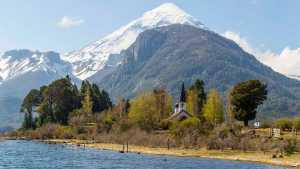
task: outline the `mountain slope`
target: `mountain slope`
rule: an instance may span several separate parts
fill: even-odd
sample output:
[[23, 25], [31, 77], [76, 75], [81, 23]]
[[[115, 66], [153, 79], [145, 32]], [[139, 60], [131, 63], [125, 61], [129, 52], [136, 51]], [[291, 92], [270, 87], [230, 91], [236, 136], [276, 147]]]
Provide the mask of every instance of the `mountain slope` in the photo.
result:
[[129, 97], [133, 97], [139, 91], [150, 89], [156, 86], [166, 86], [174, 96], [178, 96], [178, 88], [182, 81], [189, 85], [198, 78], [204, 80], [208, 88], [216, 88], [224, 94], [234, 85], [239, 82], [250, 79], [260, 79], [268, 84], [269, 96], [268, 102], [263, 106], [262, 111], [269, 113], [275, 111], [291, 115], [300, 111], [299, 101], [300, 81], [290, 79], [274, 71], [270, 68], [261, 63], [253, 56], [243, 51], [236, 43], [210, 31], [186, 25], [179, 25], [174, 25], [148, 30], [140, 34], [134, 44], [120, 54], [124, 59], [123, 63], [114, 71], [108, 74], [103, 78], [99, 78], [95, 75], [92, 79], [107, 90], [115, 97], [120, 95]]
[[142, 17], [135, 20], [124, 26], [100, 40], [93, 43], [85, 47], [78, 51], [71, 52], [62, 56], [63, 59], [73, 64], [73, 74], [81, 79], [85, 79], [91, 76], [97, 72], [102, 71], [98, 74], [105, 74], [112, 71], [117, 65], [121, 63], [122, 58], [117, 57], [113, 54], [119, 54], [123, 50], [127, 49], [136, 39], [139, 34], [144, 31], [152, 28], [174, 24], [186, 24], [195, 26], [200, 28], [204, 28], [204, 25], [190, 15], [186, 13], [175, 5], [171, 3], [166, 3], [152, 10], [145, 13]]

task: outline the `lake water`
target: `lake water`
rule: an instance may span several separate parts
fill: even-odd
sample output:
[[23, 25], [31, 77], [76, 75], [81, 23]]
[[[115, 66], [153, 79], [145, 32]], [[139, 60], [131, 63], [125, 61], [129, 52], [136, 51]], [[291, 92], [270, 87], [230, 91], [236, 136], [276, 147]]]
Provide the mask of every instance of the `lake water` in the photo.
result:
[[262, 164], [232, 161], [220, 160], [214, 160], [202, 158], [178, 157], [167, 156], [145, 155], [133, 153], [122, 154], [118, 152], [110, 151], [106, 151], [87, 148], [80, 148], [75, 146], [53, 145], [45, 144], [37, 142], [25, 141], [0, 141], [0, 169], [75, 169], [79, 168], [90, 169], [121, 169], [119, 168], [128, 169], [191, 169], [195, 168], [204, 169], [239, 169], [237, 168], [246, 169], [282, 169], [282, 167], [271, 166]]

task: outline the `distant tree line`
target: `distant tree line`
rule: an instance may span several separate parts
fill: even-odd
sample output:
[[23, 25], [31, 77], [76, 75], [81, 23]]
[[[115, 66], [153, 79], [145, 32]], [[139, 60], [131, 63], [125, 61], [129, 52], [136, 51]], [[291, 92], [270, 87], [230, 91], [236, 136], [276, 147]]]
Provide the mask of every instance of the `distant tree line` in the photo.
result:
[[[21, 106], [21, 112], [24, 112], [24, 119], [22, 127], [27, 129], [32, 128], [37, 128], [45, 124], [50, 123], [56, 123], [64, 125], [68, 125], [68, 120], [71, 112], [75, 110], [80, 110], [82, 113], [87, 115], [95, 113], [99, 113], [103, 111], [112, 107], [112, 103], [107, 92], [104, 90], [100, 90], [97, 85], [91, 84], [87, 81], [83, 81], [81, 87], [79, 91], [76, 85], [72, 83], [68, 75], [67, 77], [60, 79], [56, 80], [47, 86], [43, 86], [38, 89], [32, 89], [25, 97]], [[34, 116], [33, 112], [39, 113]]]
[[[24, 98], [21, 106], [21, 110], [24, 114], [24, 119], [22, 127], [16, 134], [17, 135], [38, 139], [43, 139], [60, 138], [67, 139], [71, 138], [80, 139], [92, 139], [101, 142], [105, 142], [122, 144], [130, 142], [130, 144], [156, 146], [166, 147], [165, 146], [201, 147], [206, 146], [207, 149], [216, 149], [221, 150], [225, 149], [261, 151], [287, 152], [289, 153], [297, 151], [297, 141], [285, 139], [274, 141], [269, 136], [265, 137], [258, 136], [248, 131], [254, 131], [248, 128], [249, 122], [257, 117], [257, 109], [267, 98], [267, 85], [258, 80], [250, 80], [238, 83], [229, 91], [226, 97], [226, 105], [216, 89], [210, 89], [207, 93], [205, 90], [205, 83], [201, 80], [197, 80], [190, 86], [186, 88], [182, 87], [180, 100], [186, 101], [186, 111], [192, 116], [186, 119], [176, 120], [170, 118], [173, 112], [173, 106], [174, 100], [166, 88], [158, 87], [150, 91], [140, 92], [136, 97], [129, 100], [119, 96], [113, 104], [108, 93], [94, 84], [87, 81], [83, 81], [79, 89], [68, 76], [60, 79], [54, 81], [47, 86], [43, 86], [38, 89], [32, 89]], [[300, 130], [300, 119], [281, 118], [273, 123], [262, 122], [262, 127], [273, 127], [280, 128], [285, 131], [291, 131], [296, 129]]]
[[185, 125], [192, 126], [194, 125], [199, 127], [208, 126], [214, 127], [220, 125], [225, 121], [230, 122], [234, 120], [242, 121], [246, 127], [249, 121], [255, 119], [257, 113], [256, 108], [263, 103], [267, 96], [267, 86], [258, 80], [251, 80], [239, 83], [228, 93], [227, 108], [225, 109], [224, 101], [215, 89], [211, 89], [207, 94], [205, 91], [204, 81], [196, 80], [187, 90], [183, 89], [187, 110], [192, 116], [187, 122], [178, 122], [170, 121], [169, 117], [173, 112], [173, 99], [165, 88], [156, 88], [149, 92], [142, 92], [131, 100], [127, 100], [121, 97], [117, 99], [116, 105], [113, 105], [108, 93], [104, 90], [99, 88], [96, 84], [92, 84], [88, 81], [83, 81], [79, 90], [68, 76], [67, 77], [57, 80], [47, 86], [43, 86], [38, 89], [32, 89], [26, 96], [23, 101], [20, 112], [24, 112], [24, 116], [23, 129], [30, 129], [38, 128], [49, 123], [54, 123], [73, 126], [78, 131], [82, 131], [91, 124], [97, 127], [97, 131], [104, 131], [108, 132], [114, 128], [125, 130], [131, 126], [135, 126], [141, 129], [149, 132], [155, 130], [178, 128], [178, 126], [186, 127]]

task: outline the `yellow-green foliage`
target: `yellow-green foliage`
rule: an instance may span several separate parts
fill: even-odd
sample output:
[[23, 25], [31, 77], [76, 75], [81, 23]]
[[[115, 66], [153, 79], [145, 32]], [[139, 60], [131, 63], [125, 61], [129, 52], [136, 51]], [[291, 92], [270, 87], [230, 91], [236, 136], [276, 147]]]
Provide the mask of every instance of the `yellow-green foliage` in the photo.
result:
[[150, 130], [156, 127], [159, 122], [159, 115], [155, 107], [155, 99], [151, 93], [142, 93], [135, 99], [130, 102], [130, 104], [129, 115], [128, 115], [130, 122], [134, 123], [132, 124], [137, 124], [142, 128], [148, 130]]
[[160, 118], [160, 120], [162, 120], [169, 117], [172, 110], [172, 97], [168, 94], [166, 90], [162, 88], [157, 88], [153, 90], [152, 95], [155, 99], [156, 104], [155, 107], [156, 111], [158, 111]]
[[105, 124], [107, 128], [111, 129], [112, 126], [115, 120], [114, 119], [112, 115], [112, 112], [111, 111], [107, 111], [105, 116], [104, 119], [104, 124]]
[[191, 118], [186, 119], [180, 122], [176, 122], [171, 126], [171, 130], [174, 135], [175, 133], [175, 136], [182, 137], [186, 134], [191, 134], [191, 132], [193, 132], [198, 131], [196, 130], [200, 128], [201, 123], [199, 119], [195, 117], [191, 117]]
[[146, 93], [139, 94], [137, 98], [133, 99], [130, 103], [130, 107], [128, 117], [130, 121], [132, 124], [136, 124], [143, 129], [148, 130], [148, 131], [154, 129], [158, 128], [160, 121], [163, 119], [162, 114], [170, 114], [168, 113], [172, 111], [171, 103], [172, 103], [170, 96], [166, 97], [165, 103], [164, 106], [160, 106], [163, 104], [159, 104], [158, 100], [158, 96], [157, 98], [154, 93], [150, 92], [146, 92]]
[[223, 122], [224, 120], [224, 108], [223, 103], [218, 93], [215, 89], [213, 89], [209, 92], [206, 104], [204, 106], [203, 110], [203, 114], [206, 120], [213, 124], [219, 124]]
[[186, 119], [181, 122], [180, 123], [180, 127], [183, 128], [184, 128], [199, 127], [200, 125], [200, 120], [198, 118], [192, 117], [187, 119]]
[[275, 121], [275, 125], [276, 127], [281, 129], [284, 130], [288, 130], [292, 129], [293, 123], [290, 119], [286, 118], [281, 118]]
[[72, 128], [67, 126], [63, 126], [58, 124], [47, 123], [49, 124], [44, 125], [36, 130], [34, 131], [30, 131], [26, 134], [28, 134], [28, 137], [38, 139], [57, 139], [55, 138], [64, 139], [70, 139], [74, 137], [74, 132]]
[[90, 91], [89, 87], [85, 93], [84, 99], [82, 101], [82, 108], [84, 112], [84, 113], [89, 114], [93, 113], [92, 112], [93, 104], [91, 94], [91, 89]]
[[293, 126], [295, 129], [300, 130], [300, 117], [296, 117], [293, 122]]
[[190, 89], [189, 91], [188, 89], [187, 96], [187, 111], [195, 116], [198, 116], [199, 112], [200, 112], [198, 102], [198, 95], [196, 89]]
[[189, 89], [187, 92], [187, 100], [186, 98], [187, 104], [187, 111], [194, 115], [194, 116], [200, 118], [201, 120], [203, 116], [202, 112], [203, 106], [206, 100], [206, 94], [204, 90], [204, 82], [201, 80], [197, 79], [194, 83]]
[[102, 112], [104, 116], [101, 116], [101, 121], [98, 122], [97, 128], [98, 132], [102, 132], [105, 131], [106, 133], [110, 132], [110, 129], [111, 131], [113, 125], [115, 122], [115, 120], [113, 116], [112, 117], [112, 112], [111, 110], [107, 110], [107, 111]]

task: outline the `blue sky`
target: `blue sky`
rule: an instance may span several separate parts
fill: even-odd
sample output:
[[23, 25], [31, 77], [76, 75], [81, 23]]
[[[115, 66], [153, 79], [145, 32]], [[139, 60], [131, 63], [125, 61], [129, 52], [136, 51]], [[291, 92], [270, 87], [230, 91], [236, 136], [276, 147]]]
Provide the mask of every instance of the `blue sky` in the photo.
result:
[[[140, 16], [146, 11], [156, 7], [165, 2], [173, 2], [188, 13], [197, 18], [209, 28], [221, 34], [227, 31], [231, 31], [237, 33], [248, 41], [253, 47], [266, 50], [271, 50], [279, 54], [285, 47], [296, 48], [300, 47], [300, 24], [299, 20], [300, 12], [300, 1], [296, 0], [283, 1], [265, 0], [158, 0], [110, 0], [108, 1], [100, 0], [16, 0], [2, 0], [0, 7], [0, 49], [5, 49], [24, 48], [42, 50], [54, 50], [60, 52], [66, 52], [80, 48], [91, 42], [97, 40], [134, 19]], [[65, 16], [65, 23], [69, 24], [69, 28], [58, 24]], [[69, 23], [69, 17], [77, 21], [73, 23]]]

